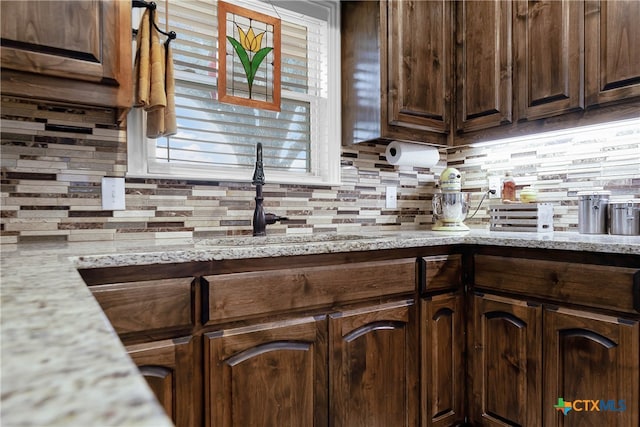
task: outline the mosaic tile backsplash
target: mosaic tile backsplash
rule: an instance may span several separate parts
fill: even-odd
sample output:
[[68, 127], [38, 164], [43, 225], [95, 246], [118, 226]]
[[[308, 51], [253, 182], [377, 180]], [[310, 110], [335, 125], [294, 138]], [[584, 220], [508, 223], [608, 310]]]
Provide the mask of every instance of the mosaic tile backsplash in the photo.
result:
[[[0, 230], [2, 243], [60, 241], [99, 241], [123, 239], [182, 238], [204, 238], [228, 235], [251, 234], [255, 192], [249, 172], [246, 182], [208, 182], [166, 179], [125, 179], [126, 211], [101, 210], [101, 180], [103, 176], [123, 177], [126, 173], [126, 131], [114, 124], [114, 111], [38, 104], [11, 98], [3, 98], [1, 135], [2, 199]], [[555, 230], [577, 230], [577, 190], [608, 189], [616, 195], [640, 197], [640, 124], [640, 120], [595, 134], [557, 137], [551, 140], [529, 140], [478, 147], [451, 148], [448, 154], [442, 149], [440, 163], [431, 169], [391, 166], [385, 160], [383, 144], [362, 144], [342, 149], [342, 186], [316, 186], [267, 184], [264, 189], [266, 211], [290, 218], [286, 223], [268, 226], [268, 234], [335, 231], [344, 232], [398, 230], [428, 230], [432, 225], [431, 197], [437, 190], [437, 178], [447, 163], [458, 168], [464, 173], [463, 190], [472, 192], [474, 209], [487, 188], [487, 176], [502, 176], [506, 170], [512, 170], [519, 190], [526, 185], [535, 185], [542, 201], [554, 203]], [[466, 222], [473, 227], [488, 227], [487, 199], [474, 218]], [[398, 206], [394, 209], [385, 209], [386, 186], [398, 186]]]
[[[3, 243], [55, 241], [99, 241], [119, 239], [170, 238], [201, 238], [252, 233], [251, 221], [255, 204], [255, 187], [251, 185], [252, 171], [248, 172], [246, 182], [204, 182], [181, 180], [125, 179], [126, 211], [101, 211], [101, 180], [103, 176], [123, 177], [126, 172], [126, 131], [114, 125], [114, 111], [50, 107], [6, 98], [2, 101], [2, 212], [1, 231]], [[385, 144], [362, 144], [342, 151], [342, 185], [337, 187], [268, 184], [264, 186], [265, 210], [290, 219], [284, 223], [267, 226], [268, 234], [322, 232], [326, 231], [395, 230], [429, 229], [432, 220], [430, 199], [436, 188], [436, 179], [445, 166], [446, 152], [435, 170], [390, 166], [385, 159]], [[397, 209], [385, 209], [385, 186], [398, 186]]]
[[[554, 204], [554, 229], [558, 231], [578, 231], [578, 191], [611, 191], [611, 199], [622, 199], [640, 198], [640, 118], [603, 125], [574, 129], [570, 132], [537, 135], [535, 138], [497, 141], [480, 146], [450, 149], [447, 158], [448, 164], [459, 169], [463, 175], [463, 191], [473, 191], [472, 204], [475, 209], [484, 191], [488, 190], [488, 180], [490, 176], [504, 177], [506, 171], [511, 171], [515, 179], [517, 197], [525, 186], [532, 186], [537, 190], [539, 202]], [[486, 226], [490, 223], [486, 201], [472, 220], [465, 221], [471, 227]], [[500, 203], [500, 200], [490, 199], [488, 203]]]

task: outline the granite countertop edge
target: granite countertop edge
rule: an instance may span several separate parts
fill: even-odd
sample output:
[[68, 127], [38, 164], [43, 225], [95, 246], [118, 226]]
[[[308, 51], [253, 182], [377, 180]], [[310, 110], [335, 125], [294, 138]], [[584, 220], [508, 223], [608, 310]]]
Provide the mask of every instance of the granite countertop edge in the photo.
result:
[[3, 426], [82, 426], [99, 424], [105, 426], [172, 426], [128, 355], [116, 334], [79, 274], [77, 269], [233, 259], [273, 257], [450, 245], [487, 245], [640, 255], [640, 236], [581, 235], [577, 233], [516, 233], [473, 230], [466, 233], [441, 233], [426, 231], [408, 231], [353, 234], [336, 240], [279, 239], [275, 236], [269, 241], [248, 237], [206, 240], [166, 240], [48, 244], [3, 245], [0, 296], [1, 305], [2, 357], [0, 375], [2, 414], [0, 420]]

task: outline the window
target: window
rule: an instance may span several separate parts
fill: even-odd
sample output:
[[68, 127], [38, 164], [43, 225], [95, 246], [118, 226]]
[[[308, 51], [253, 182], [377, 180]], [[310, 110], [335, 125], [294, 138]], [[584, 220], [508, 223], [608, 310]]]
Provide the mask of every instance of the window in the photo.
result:
[[[262, 142], [267, 182], [318, 184], [340, 184], [340, 64], [339, 3], [335, 1], [288, 1], [226, 0], [236, 5], [281, 18], [282, 39], [281, 68], [281, 111], [273, 111], [218, 102], [217, 88], [217, 0], [188, 1], [158, 1], [158, 18], [161, 28], [165, 27], [168, 15], [168, 28], [178, 33], [178, 38], [171, 42], [173, 53], [178, 132], [174, 136], [148, 140], [144, 135], [145, 115], [140, 109], [133, 109], [128, 118], [128, 177], [176, 177], [194, 179], [247, 181], [251, 179], [255, 162], [256, 144]], [[134, 22], [140, 19], [134, 15]]]

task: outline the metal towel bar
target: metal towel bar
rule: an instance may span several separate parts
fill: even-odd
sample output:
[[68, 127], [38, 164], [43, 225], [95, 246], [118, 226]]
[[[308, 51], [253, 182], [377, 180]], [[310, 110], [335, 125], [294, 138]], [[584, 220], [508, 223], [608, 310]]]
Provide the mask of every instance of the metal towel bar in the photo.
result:
[[[155, 21], [154, 16], [157, 6], [155, 2], [147, 2], [143, 0], [132, 0], [132, 8], [139, 8], [143, 7], [149, 9], [151, 14], [150, 18], [153, 25], [158, 32], [168, 37], [165, 42], [165, 46], [168, 46], [171, 40], [178, 38], [176, 32], [172, 31], [166, 32], [162, 30], [156, 25]], [[134, 29], [132, 34], [136, 35], [138, 31]]]

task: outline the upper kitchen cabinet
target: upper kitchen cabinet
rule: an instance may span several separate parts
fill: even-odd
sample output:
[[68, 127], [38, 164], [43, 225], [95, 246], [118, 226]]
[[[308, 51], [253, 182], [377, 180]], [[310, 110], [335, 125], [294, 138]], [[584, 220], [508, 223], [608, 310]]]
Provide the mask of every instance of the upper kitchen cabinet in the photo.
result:
[[584, 60], [584, 30], [583, 26], [584, 6], [583, 2], [573, 0], [525, 1], [520, 0], [515, 2], [514, 41], [516, 92], [518, 119], [530, 120], [545, 117], [550, 117], [584, 108], [583, 90], [584, 80], [583, 68]]
[[599, 105], [640, 96], [640, 51], [637, 47], [640, 36], [640, 27], [637, 22], [640, 17], [640, 2], [634, 0], [620, 1], [586, 1], [585, 8], [586, 102], [588, 106]]
[[640, 38], [640, 28], [635, 24], [640, 18], [640, 3], [636, 1], [515, 0], [511, 1], [474, 1], [456, 2], [456, 94], [455, 113], [456, 133], [449, 139], [452, 146], [537, 133], [636, 117], [640, 114], [640, 54], [633, 47]]
[[453, 2], [443, 0], [435, 1], [357, 1], [341, 2], [342, 60], [342, 125], [343, 145], [380, 138], [420, 141], [446, 145], [450, 126], [453, 61]]
[[131, 106], [132, 86], [131, 2], [113, 0], [37, 2], [29, 1], [3, 1], [1, 2], [2, 24], [1, 32], [2, 94], [88, 105], [94, 105], [126, 109]]
[[457, 80], [456, 91], [457, 131], [466, 132], [498, 126], [512, 121], [512, 101], [511, 2], [499, 1], [484, 2], [467, 1], [457, 2], [456, 51], [456, 72]]

